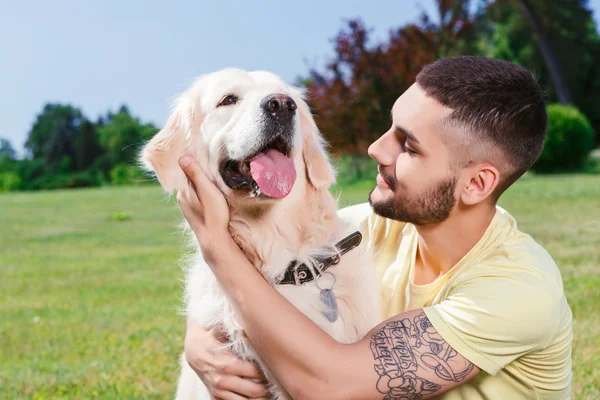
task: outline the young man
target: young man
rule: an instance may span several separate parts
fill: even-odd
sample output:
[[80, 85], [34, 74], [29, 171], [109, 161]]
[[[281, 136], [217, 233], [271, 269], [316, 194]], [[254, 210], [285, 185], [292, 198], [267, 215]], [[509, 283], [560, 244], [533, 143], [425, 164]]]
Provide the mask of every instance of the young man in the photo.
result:
[[[228, 210], [224, 198], [188, 156], [179, 161], [197, 190], [178, 194], [179, 204], [197, 236], [210, 265], [243, 320], [250, 341], [294, 399], [522, 399], [565, 399], [570, 397], [572, 321], [559, 270], [548, 253], [529, 236], [519, 231], [513, 218], [495, 204], [502, 193], [535, 163], [543, 146], [548, 121], [540, 87], [527, 70], [504, 61], [473, 57], [443, 59], [423, 69], [414, 84], [397, 100], [391, 112], [393, 125], [369, 148], [369, 155], [379, 162], [377, 184], [369, 196], [370, 203], [343, 210], [344, 217], [364, 221], [366, 236], [377, 255], [376, 261], [382, 289], [384, 321], [357, 344], [340, 344], [327, 335], [271, 288], [245, 258], [227, 233]], [[261, 376], [254, 365], [237, 360], [230, 354], [218, 351], [217, 332], [207, 332], [190, 323], [186, 337], [187, 360], [216, 397], [230, 400], [264, 396], [264, 386], [250, 380]]]

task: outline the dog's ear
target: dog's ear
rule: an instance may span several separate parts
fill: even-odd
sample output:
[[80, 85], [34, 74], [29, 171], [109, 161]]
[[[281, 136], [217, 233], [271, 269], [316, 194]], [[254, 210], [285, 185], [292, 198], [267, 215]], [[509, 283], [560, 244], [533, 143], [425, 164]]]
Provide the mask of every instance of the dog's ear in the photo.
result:
[[143, 168], [150, 172], [154, 172], [163, 188], [171, 194], [174, 190], [180, 190], [187, 186], [187, 178], [181, 169], [178, 163], [178, 159], [185, 154], [189, 154], [194, 155], [190, 140], [191, 138], [191, 120], [193, 117], [190, 111], [183, 101], [179, 101], [163, 128], [143, 147], [139, 157]]
[[307, 105], [304, 104], [299, 107], [300, 111], [300, 120], [303, 137], [302, 150], [308, 181], [316, 190], [329, 188], [335, 181], [335, 172], [332, 166], [325, 148], [326, 143], [318, 129]]

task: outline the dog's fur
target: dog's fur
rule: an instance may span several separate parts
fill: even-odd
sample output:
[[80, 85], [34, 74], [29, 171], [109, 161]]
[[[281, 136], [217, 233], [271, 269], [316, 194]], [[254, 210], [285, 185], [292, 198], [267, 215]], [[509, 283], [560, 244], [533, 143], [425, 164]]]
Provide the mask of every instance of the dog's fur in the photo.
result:
[[[252, 263], [276, 289], [296, 307], [338, 341], [348, 343], [358, 341], [380, 321], [379, 294], [374, 269], [364, 243], [342, 258], [340, 263], [329, 268], [336, 278], [335, 292], [339, 309], [339, 318], [331, 324], [322, 314], [323, 308], [315, 281], [299, 285], [275, 285], [291, 261], [296, 260], [315, 266], [314, 257], [332, 253], [334, 244], [357, 229], [337, 217], [335, 200], [327, 190], [335, 180], [334, 171], [324, 149], [324, 143], [300, 89], [290, 86], [274, 74], [261, 71], [250, 72], [234, 69], [227, 69], [200, 77], [191, 87], [177, 99], [173, 112], [165, 126], [142, 150], [141, 159], [147, 169], [155, 172], [163, 188], [169, 192], [186, 187], [187, 179], [178, 166], [178, 158], [184, 154], [191, 154], [197, 159], [208, 176], [224, 194], [230, 207], [230, 234]], [[293, 119], [293, 141], [290, 155], [298, 175], [293, 188], [287, 197], [279, 200], [249, 196], [247, 191], [229, 189], [219, 173], [219, 163], [223, 158], [244, 159], [259, 151], [264, 139], [264, 112], [259, 105], [265, 97], [275, 93], [289, 95], [296, 103], [298, 108]], [[188, 316], [207, 329], [221, 323], [231, 339], [232, 352], [244, 359], [256, 361], [265, 373], [273, 399], [286, 399], [290, 397], [254, 351], [218, 282], [198, 251], [190, 260], [187, 270], [185, 297]], [[176, 399], [210, 399], [202, 383], [182, 356], [182, 370]], [[239, 99], [238, 103], [225, 107], [216, 107], [227, 94], [235, 94]]]

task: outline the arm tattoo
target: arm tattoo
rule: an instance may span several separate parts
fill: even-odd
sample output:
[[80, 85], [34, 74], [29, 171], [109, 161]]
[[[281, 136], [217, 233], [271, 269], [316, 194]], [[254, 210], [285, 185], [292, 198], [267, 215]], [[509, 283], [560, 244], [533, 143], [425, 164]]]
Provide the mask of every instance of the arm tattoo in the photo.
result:
[[385, 395], [384, 400], [417, 400], [434, 393], [443, 388], [440, 384], [430, 381], [419, 376], [418, 370], [432, 372], [442, 381], [453, 382], [462, 382], [475, 367], [470, 361], [463, 362], [455, 357], [459, 354], [450, 345], [446, 343], [433, 327], [423, 311], [412, 319], [407, 318], [390, 322], [371, 335], [370, 347], [375, 360], [375, 370], [379, 376], [376, 390]]

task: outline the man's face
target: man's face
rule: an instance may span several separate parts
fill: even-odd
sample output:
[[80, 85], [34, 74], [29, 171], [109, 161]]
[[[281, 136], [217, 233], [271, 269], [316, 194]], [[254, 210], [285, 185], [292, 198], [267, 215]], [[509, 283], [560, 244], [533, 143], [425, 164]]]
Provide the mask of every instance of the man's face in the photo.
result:
[[420, 225], [438, 223], [447, 219], [456, 202], [455, 190], [457, 179], [457, 173], [451, 166], [452, 155], [448, 146], [449, 141], [457, 139], [448, 133], [442, 123], [442, 118], [450, 114], [451, 110], [426, 95], [424, 91], [415, 83], [397, 100], [392, 109], [392, 127], [369, 147], [369, 155], [379, 163], [379, 173], [377, 177], [377, 184], [370, 194], [369, 200], [375, 212], [384, 217]]

